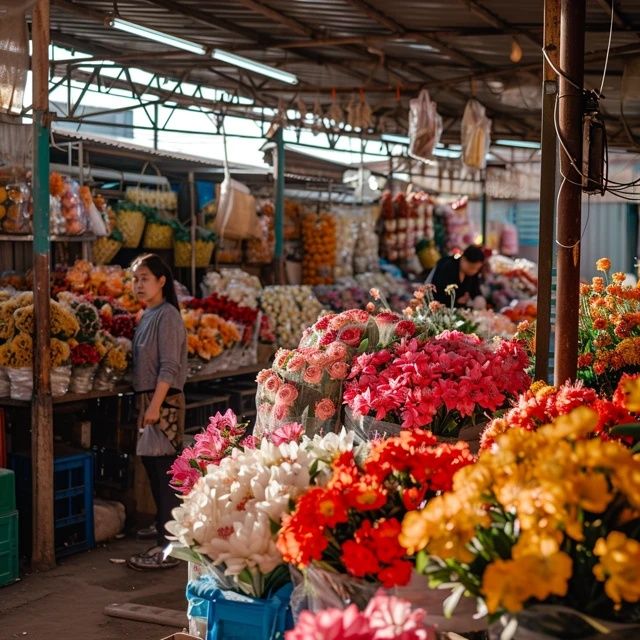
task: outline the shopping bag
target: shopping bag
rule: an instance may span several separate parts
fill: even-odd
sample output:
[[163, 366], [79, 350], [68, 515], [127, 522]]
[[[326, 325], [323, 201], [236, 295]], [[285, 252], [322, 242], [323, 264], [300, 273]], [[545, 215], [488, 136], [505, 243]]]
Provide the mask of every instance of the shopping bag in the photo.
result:
[[249, 238], [260, 238], [261, 230], [257, 214], [255, 198], [251, 194], [247, 186], [227, 176], [220, 185], [217, 213], [213, 223], [215, 231], [219, 237], [238, 240]]
[[164, 434], [158, 425], [151, 425], [143, 427], [137, 442], [136, 453], [139, 456], [149, 456], [153, 457], [175, 455], [176, 451], [168, 438]]

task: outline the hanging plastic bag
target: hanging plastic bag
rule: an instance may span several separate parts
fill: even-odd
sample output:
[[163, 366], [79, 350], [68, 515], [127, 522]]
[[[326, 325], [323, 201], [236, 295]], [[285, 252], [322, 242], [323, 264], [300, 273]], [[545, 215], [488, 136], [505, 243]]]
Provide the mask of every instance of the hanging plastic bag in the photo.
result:
[[158, 425], [150, 425], [143, 428], [137, 443], [136, 450], [136, 455], [141, 456], [148, 456], [157, 457], [162, 456], [175, 455], [176, 451], [168, 438], [164, 434]]
[[466, 105], [462, 120], [461, 127], [462, 159], [464, 164], [468, 167], [474, 169], [484, 169], [486, 166], [486, 157], [490, 147], [491, 139], [491, 121], [486, 115], [486, 108], [476, 100], [470, 99]]
[[409, 136], [410, 140], [409, 155], [418, 160], [426, 161], [432, 158], [433, 152], [440, 139], [443, 128], [442, 118], [437, 112], [437, 104], [431, 100], [428, 90], [423, 89], [417, 98], [410, 100], [409, 119]]

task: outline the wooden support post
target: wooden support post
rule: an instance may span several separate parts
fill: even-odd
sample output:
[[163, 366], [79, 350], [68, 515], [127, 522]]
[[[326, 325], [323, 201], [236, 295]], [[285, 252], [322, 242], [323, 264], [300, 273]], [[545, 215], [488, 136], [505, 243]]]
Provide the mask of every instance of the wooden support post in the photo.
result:
[[[536, 363], [535, 376], [537, 380], [547, 381], [549, 376], [549, 358], [551, 327], [551, 305], [556, 186], [556, 164], [557, 142], [554, 121], [555, 103], [558, 92], [558, 81], [555, 73], [548, 62], [544, 59], [543, 64], [541, 148], [540, 216], [539, 220], [538, 285], [536, 335]], [[559, 64], [560, 16], [560, 0], [545, 0], [544, 13], [544, 46], [550, 59], [557, 68]]]
[[277, 284], [285, 284], [284, 256], [284, 211], [285, 171], [285, 152], [283, 131], [280, 127], [274, 135], [276, 144], [274, 156], [275, 200], [275, 264], [276, 272], [275, 276]]
[[34, 313], [35, 338], [34, 343], [34, 395], [32, 411], [32, 464], [33, 506], [32, 567], [37, 570], [46, 570], [55, 567], [54, 535], [53, 446], [53, 414], [50, 373], [50, 256], [49, 219], [49, 134], [48, 67], [49, 25], [49, 0], [38, 0], [33, 10], [32, 34], [33, 48], [32, 62], [33, 84], [33, 225]]
[[563, 74], [559, 80], [559, 132], [567, 151], [561, 150], [561, 172], [563, 176], [558, 197], [557, 252], [557, 315], [555, 345], [555, 373], [554, 380], [557, 385], [576, 378], [577, 367], [580, 267], [581, 213], [582, 188], [580, 176], [577, 169], [582, 166], [582, 125], [583, 105], [582, 90], [584, 75], [584, 52], [586, 0], [561, 0], [559, 69]]

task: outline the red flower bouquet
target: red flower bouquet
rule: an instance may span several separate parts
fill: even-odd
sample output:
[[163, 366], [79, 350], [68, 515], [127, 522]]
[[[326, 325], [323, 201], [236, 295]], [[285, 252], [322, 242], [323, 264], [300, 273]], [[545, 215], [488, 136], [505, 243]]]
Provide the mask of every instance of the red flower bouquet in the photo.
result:
[[294, 512], [284, 518], [277, 545], [285, 561], [303, 570], [313, 564], [335, 572], [390, 587], [408, 584], [414, 565], [398, 542], [403, 514], [424, 503], [438, 492], [451, 489], [453, 476], [457, 470], [473, 462], [474, 458], [465, 443], [440, 444], [428, 430], [402, 431], [399, 436], [373, 443], [365, 460], [359, 463], [353, 451], [341, 454], [332, 464], [332, 476], [326, 486], [310, 488], [298, 501]]
[[519, 396], [510, 410], [502, 417], [493, 419], [482, 434], [481, 449], [490, 448], [501, 434], [513, 428], [519, 428], [529, 431], [535, 431], [542, 426], [550, 423], [560, 416], [567, 415], [579, 406], [585, 406], [598, 413], [598, 422], [592, 435], [606, 440], [616, 436], [610, 432], [617, 425], [624, 425], [637, 422], [637, 418], [629, 411], [629, 404], [625, 387], [628, 381], [635, 380], [638, 376], [623, 375], [616, 391], [611, 399], [599, 394], [593, 389], [584, 386], [582, 382], [568, 383], [556, 388], [537, 381], [525, 392]]
[[71, 359], [73, 366], [85, 366], [98, 364], [100, 362], [101, 358], [99, 351], [93, 344], [87, 343], [80, 343], [71, 348]]
[[446, 331], [433, 338], [423, 342], [416, 339], [404, 340], [379, 351], [361, 354], [354, 361], [344, 395], [344, 401], [356, 417], [371, 417], [375, 420], [399, 424], [406, 429], [429, 427], [435, 434], [457, 436], [463, 426], [482, 422], [487, 412], [495, 412], [528, 387], [530, 381], [525, 371], [528, 364], [527, 356], [518, 343], [502, 340], [488, 343], [473, 335], [467, 335], [454, 331]]

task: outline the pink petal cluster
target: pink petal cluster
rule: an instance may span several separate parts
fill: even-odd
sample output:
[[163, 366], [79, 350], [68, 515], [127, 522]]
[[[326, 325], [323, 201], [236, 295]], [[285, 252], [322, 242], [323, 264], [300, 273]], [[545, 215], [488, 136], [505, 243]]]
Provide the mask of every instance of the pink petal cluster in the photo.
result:
[[302, 425], [298, 423], [288, 423], [282, 425], [268, 434], [270, 441], [277, 446], [291, 442], [298, 442], [304, 431], [304, 429]]
[[[196, 435], [193, 447], [186, 447], [173, 463], [167, 474], [171, 476], [170, 484], [173, 488], [185, 495], [189, 493], [198, 479], [206, 473], [207, 466], [211, 464], [219, 464], [222, 459], [230, 454], [234, 447], [246, 445], [240, 443], [246, 429], [246, 425], [237, 423], [237, 415], [230, 409], [224, 414], [217, 413], [210, 418], [209, 424], [204, 431]], [[248, 442], [247, 437], [242, 443]]]
[[431, 425], [437, 414], [456, 412], [463, 418], [487, 411], [494, 411], [528, 387], [530, 381], [525, 372], [528, 362], [525, 352], [516, 342], [501, 341], [491, 345], [474, 335], [467, 335], [454, 331], [447, 331], [423, 343], [415, 339], [404, 340], [378, 352], [358, 356], [354, 361], [344, 395], [344, 402], [355, 412], [363, 416], [372, 415], [377, 420], [400, 423], [405, 428], [419, 428]]
[[330, 609], [314, 613], [307, 611], [302, 612], [295, 628], [285, 634], [285, 640], [435, 640], [435, 629], [426, 625], [424, 620], [426, 615], [424, 610], [412, 610], [409, 602], [379, 593], [371, 601], [363, 612], [358, 611], [356, 605], [351, 605], [344, 610]]

